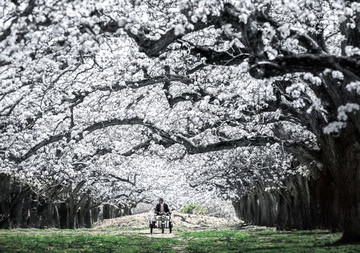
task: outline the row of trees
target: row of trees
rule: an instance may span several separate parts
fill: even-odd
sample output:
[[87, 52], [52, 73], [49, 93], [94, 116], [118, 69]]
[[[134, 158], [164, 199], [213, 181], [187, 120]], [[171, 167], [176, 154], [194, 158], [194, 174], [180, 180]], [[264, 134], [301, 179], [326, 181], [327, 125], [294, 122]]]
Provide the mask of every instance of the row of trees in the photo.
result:
[[[45, 173], [71, 170], [71, 178], [109, 178], [111, 174], [117, 177], [122, 193], [129, 189], [123, 179], [129, 172], [133, 177], [138, 168], [129, 166], [129, 161], [156, 170], [150, 163], [140, 161], [146, 157], [160, 155], [168, 160], [187, 158], [194, 155], [226, 150], [233, 154], [252, 146], [262, 147], [276, 153], [279, 148], [287, 154], [275, 157], [275, 166], [266, 171], [272, 180], [279, 182], [290, 174], [294, 167], [288, 165], [290, 157], [311, 171], [321, 171], [320, 178], [326, 178], [331, 186], [332, 200], [339, 209], [336, 218], [344, 234], [343, 240], [360, 240], [359, 191], [360, 178], [359, 113], [359, 26], [360, 3], [351, 0], [307, 1], [223, 1], [219, 0], [149, 1], [97, 1], [29, 1], [5, 1], [1, 20], [3, 27], [0, 34], [1, 100], [1, 168], [11, 173], [31, 173], [44, 169]], [[231, 181], [251, 182], [240, 190], [253, 188], [254, 176], [265, 163], [249, 162], [244, 166], [239, 166]], [[102, 195], [101, 189], [112, 193], [108, 184], [101, 183], [90, 189], [97, 195]], [[219, 158], [214, 159], [225, 161], [230, 159], [227, 154]], [[259, 152], [257, 160], [264, 161], [263, 153]], [[113, 200], [121, 194], [109, 194]], [[140, 170], [146, 182], [146, 171]], [[244, 159], [254, 159], [245, 155]]]
[[[16, 177], [5, 174], [0, 174], [0, 188], [2, 193], [0, 197], [1, 202], [0, 207], [0, 228], [15, 228], [19, 227], [26, 228], [47, 228], [51, 227], [62, 228], [75, 228], [92, 227], [94, 223], [102, 220], [131, 214], [131, 210], [134, 206], [121, 204], [117, 206], [100, 202], [98, 198], [94, 198], [90, 194], [84, 193], [80, 193], [83, 183], [76, 186], [74, 190], [70, 187], [64, 187], [46, 194], [40, 194], [34, 191], [33, 186], [21, 181]], [[63, 199], [59, 202], [59, 198], [48, 199], [55, 194], [61, 194]]]

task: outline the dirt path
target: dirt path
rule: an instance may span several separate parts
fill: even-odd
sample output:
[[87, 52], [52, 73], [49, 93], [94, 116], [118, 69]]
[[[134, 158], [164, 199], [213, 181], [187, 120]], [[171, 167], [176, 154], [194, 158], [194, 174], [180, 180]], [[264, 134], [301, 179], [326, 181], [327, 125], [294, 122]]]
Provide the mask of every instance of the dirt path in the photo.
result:
[[[98, 231], [100, 232], [106, 230], [107, 233], [114, 234], [136, 234], [156, 238], [172, 238], [180, 240], [184, 239], [179, 236], [180, 232], [212, 230], [221, 229], [225, 229], [232, 226], [237, 226], [243, 224], [239, 219], [227, 219], [198, 214], [185, 214], [177, 212], [174, 212], [174, 229], [171, 234], [167, 228], [163, 234], [160, 229], [154, 229], [151, 235], [148, 222], [149, 218], [149, 213], [144, 213], [121, 217], [113, 219], [107, 219], [95, 225], [93, 232]], [[109, 231], [109, 229], [117, 229], [113, 231]]]
[[[258, 226], [246, 226], [241, 220], [235, 219], [228, 219], [196, 214], [185, 214], [177, 212], [174, 212], [174, 224], [173, 233], [169, 233], [169, 229], [166, 229], [164, 235], [160, 229], [155, 228], [152, 235], [150, 232], [148, 221], [149, 214], [147, 213], [138, 214], [111, 219], [107, 219], [99, 223], [95, 224], [94, 228], [88, 229], [77, 229], [76, 233], [92, 235], [138, 235], [156, 238], [172, 238], [180, 240], [184, 240], [184, 238], [179, 236], [180, 233], [185, 232], [194, 232], [210, 230], [218, 230], [239, 229], [240, 227], [246, 231], [250, 232], [263, 230], [266, 229]], [[15, 230], [9, 230], [9, 233], [16, 233], [24, 235], [42, 234], [44, 231], [40, 229], [19, 229]], [[59, 233], [64, 234], [71, 234], [75, 232], [71, 230], [49, 229], [46, 232], [57, 234]]]
[[[229, 219], [221, 218], [198, 214], [185, 214], [177, 212], [174, 212], [174, 219], [173, 223], [175, 228], [181, 228], [186, 229], [186, 228], [198, 230], [198, 229], [213, 228], [222, 227], [235, 225], [243, 223], [239, 220], [234, 218], [230, 220]], [[148, 228], [149, 224], [148, 222], [149, 218], [149, 213], [143, 213], [111, 219], [107, 219], [95, 225], [95, 229], [115, 228], [132, 229], [136, 230]]]

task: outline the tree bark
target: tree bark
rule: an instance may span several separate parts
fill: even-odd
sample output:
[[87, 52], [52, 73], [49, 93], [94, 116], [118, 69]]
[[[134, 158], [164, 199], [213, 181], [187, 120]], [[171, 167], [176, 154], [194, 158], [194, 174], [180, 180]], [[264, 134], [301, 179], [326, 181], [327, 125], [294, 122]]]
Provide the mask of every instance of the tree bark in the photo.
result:
[[68, 203], [68, 228], [73, 229], [75, 229], [77, 226], [77, 216], [76, 207], [72, 202]]
[[338, 155], [339, 160], [338, 167], [335, 172], [335, 177], [338, 196], [339, 204], [339, 208], [341, 211], [340, 221], [342, 225], [343, 235], [341, 242], [347, 242], [360, 241], [360, 189], [359, 191], [360, 183], [360, 144], [356, 142], [350, 145], [346, 141], [339, 145]]
[[68, 227], [67, 223], [68, 225], [68, 218], [67, 211], [68, 213], [67, 207], [65, 203], [61, 203], [58, 210], [59, 214], [60, 224], [60, 228], [63, 229], [67, 228]]

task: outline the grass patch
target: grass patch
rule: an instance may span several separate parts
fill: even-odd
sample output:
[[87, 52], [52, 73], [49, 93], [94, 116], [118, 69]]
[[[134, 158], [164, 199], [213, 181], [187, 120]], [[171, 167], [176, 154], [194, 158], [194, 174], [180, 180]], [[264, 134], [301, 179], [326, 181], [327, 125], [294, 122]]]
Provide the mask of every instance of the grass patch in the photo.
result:
[[179, 252], [288, 252], [360, 252], [360, 244], [335, 246], [331, 244], [341, 237], [341, 233], [332, 233], [323, 230], [305, 231], [275, 231], [270, 229], [261, 231], [253, 231], [245, 229], [239, 230], [216, 230], [193, 232], [184, 230], [178, 231], [175, 238], [161, 238], [161, 234], [156, 237], [151, 237], [131, 232], [127, 234], [118, 234], [110, 233], [115, 230], [114, 228], [97, 230], [97, 229], [62, 230], [56, 229], [28, 229], [0, 230], [0, 252]]
[[348, 245], [336, 246], [330, 245], [341, 237], [341, 233], [331, 233], [328, 231], [296, 231], [292, 232], [274, 231], [268, 231], [252, 232], [228, 230], [222, 231], [209, 231], [182, 233], [181, 236], [189, 239], [188, 244], [185, 248], [187, 252], [360, 252], [360, 245]]
[[183, 213], [188, 214], [194, 214], [196, 213], [206, 215], [208, 212], [205, 208], [200, 205], [196, 204], [190, 204], [186, 205], [183, 209]]
[[22, 235], [9, 235], [0, 237], [0, 252], [86, 252], [165, 252], [172, 252], [172, 246], [181, 243], [174, 239], [150, 238], [134, 235], [104, 235], [62, 234], [42, 235], [30, 235], [26, 236]]

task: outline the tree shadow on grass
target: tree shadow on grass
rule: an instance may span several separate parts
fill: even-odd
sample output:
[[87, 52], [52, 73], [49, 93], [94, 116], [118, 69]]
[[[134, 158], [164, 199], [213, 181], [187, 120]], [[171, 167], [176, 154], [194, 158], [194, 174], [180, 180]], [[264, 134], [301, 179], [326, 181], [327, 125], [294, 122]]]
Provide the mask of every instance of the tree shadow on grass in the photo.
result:
[[[360, 252], [360, 242], [353, 242], [337, 240], [336, 239], [340, 234], [335, 232], [327, 231], [316, 230], [312, 231], [294, 231], [262, 231], [253, 233], [252, 235], [259, 240], [258, 244], [266, 243], [270, 243], [273, 245], [259, 245], [260, 247], [252, 247], [248, 249], [243, 249], [242, 253], [243, 252], [256, 252], [269, 251], [278, 252], [282, 251], [291, 252], [315, 252], [321, 249], [322, 252], [327, 249], [332, 250], [339, 250], [339, 252], [344, 252], [341, 250], [345, 250], [347, 252], [353, 252], [357, 250]], [[316, 240], [315, 244], [312, 240]]]
[[[337, 246], [352, 245], [359, 245], [360, 248], [360, 241], [346, 240], [342, 238], [340, 238], [340, 239], [330, 244], [333, 246]], [[360, 249], [359, 247], [359, 251], [360, 253]]]
[[[256, 252], [260, 251], [261, 252], [266, 251], [280, 252], [284, 251], [289, 252], [317, 252], [316, 249], [327, 249], [340, 250], [337, 252], [356, 252], [353, 250], [358, 250], [359, 253], [360, 251], [360, 243], [358, 242], [351, 242], [343, 243], [345, 242], [334, 241], [336, 242], [323, 243], [325, 244], [317, 245], [301, 245], [301, 242], [297, 243], [286, 243], [289, 245], [270, 246], [266, 246], [255, 248], [244, 249], [242, 252]], [[311, 235], [311, 233], [306, 233], [306, 235]], [[345, 246], [349, 246], [348, 250]], [[340, 249], [340, 247], [345, 247], [345, 250], [344, 248]], [[270, 236], [269, 241], [271, 241], [271, 237]], [[326, 233], [321, 233], [324, 234], [328, 234]]]
[[337, 233], [333, 233], [329, 231], [318, 231], [314, 232], [310, 230], [311, 231], [298, 231], [294, 230], [296, 231], [287, 231], [282, 232], [283, 234], [296, 235], [332, 235]]

